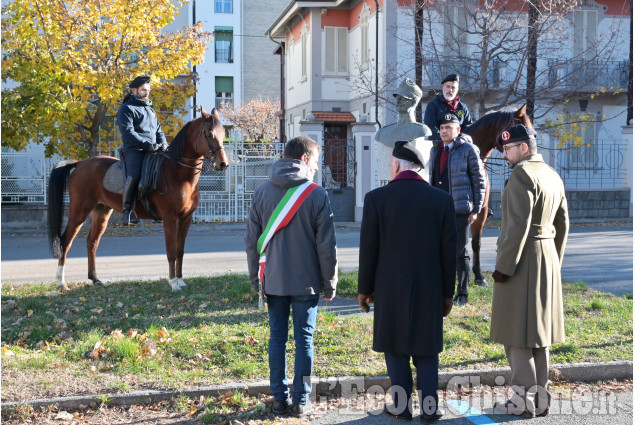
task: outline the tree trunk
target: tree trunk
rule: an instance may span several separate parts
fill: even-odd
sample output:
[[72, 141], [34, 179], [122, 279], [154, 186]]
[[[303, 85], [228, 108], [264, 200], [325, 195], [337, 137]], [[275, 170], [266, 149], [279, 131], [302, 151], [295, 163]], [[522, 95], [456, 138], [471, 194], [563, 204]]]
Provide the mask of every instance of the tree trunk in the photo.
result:
[[529, 7], [528, 22], [528, 54], [527, 58], [526, 99], [527, 106], [526, 109], [526, 113], [533, 122], [534, 118], [535, 104], [536, 76], [537, 68], [537, 59], [538, 31], [537, 24], [539, 17], [539, 9], [540, 1], [536, 2], [527, 2]]
[[[424, 0], [417, 0], [415, 7], [415, 78], [415, 82], [420, 89], [423, 84], [423, 68], [422, 49], [423, 27], [423, 12]], [[415, 118], [417, 122], [423, 122], [423, 111], [421, 102], [419, 102], [416, 107]]]
[[101, 128], [105, 121], [107, 108], [104, 104], [98, 103], [94, 116], [92, 118], [92, 124], [89, 129], [88, 148], [88, 153], [89, 157], [91, 157], [99, 155], [98, 146], [100, 139], [100, 132]]

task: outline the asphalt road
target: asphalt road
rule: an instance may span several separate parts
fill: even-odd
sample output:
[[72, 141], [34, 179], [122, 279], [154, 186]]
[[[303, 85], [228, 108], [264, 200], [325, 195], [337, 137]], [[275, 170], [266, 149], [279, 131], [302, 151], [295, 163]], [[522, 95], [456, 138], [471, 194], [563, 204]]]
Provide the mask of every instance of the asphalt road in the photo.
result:
[[[614, 393], [607, 389], [599, 389], [585, 394], [567, 394], [560, 400], [553, 400], [549, 415], [545, 417], [537, 417], [531, 420], [531, 425], [596, 425], [600, 424], [623, 425], [631, 425], [633, 420], [633, 392]], [[490, 395], [484, 395], [458, 400], [453, 397], [440, 401], [445, 408], [445, 414], [442, 420], [436, 423], [444, 425], [490, 425], [522, 423], [524, 419], [512, 415], [494, 414], [492, 407], [494, 400]], [[375, 401], [366, 400], [365, 402], [352, 404], [336, 410], [330, 410], [321, 417], [311, 420], [310, 424], [389, 425], [393, 425], [407, 422], [394, 419], [380, 413]], [[421, 423], [416, 416], [412, 423]], [[442, 391], [439, 397], [443, 397]]]
[[[586, 226], [576, 225], [572, 226], [567, 246], [563, 268], [563, 278], [569, 281], [582, 281], [592, 288], [620, 295], [633, 293], [633, 229], [631, 223], [611, 226]], [[97, 274], [102, 281], [129, 280], [153, 280], [167, 277], [168, 270], [162, 233], [143, 235], [138, 231], [130, 236], [103, 236], [97, 255]], [[189, 277], [247, 272], [246, 258], [243, 240], [244, 226], [237, 224], [218, 224], [214, 225], [196, 225], [192, 227], [186, 241], [184, 264], [184, 278]], [[46, 237], [42, 234], [16, 233], [3, 230], [0, 247], [1, 251], [1, 264], [0, 271], [2, 283], [27, 283], [50, 282], [55, 280], [57, 262], [50, 254]], [[349, 224], [337, 226], [338, 257], [340, 269], [344, 271], [355, 270], [358, 264], [359, 225]], [[87, 267], [85, 237], [76, 238], [69, 252], [66, 268], [66, 280], [70, 282], [87, 280]], [[492, 271], [495, 263], [495, 244], [499, 231], [495, 229], [485, 229], [482, 245], [482, 269]]]

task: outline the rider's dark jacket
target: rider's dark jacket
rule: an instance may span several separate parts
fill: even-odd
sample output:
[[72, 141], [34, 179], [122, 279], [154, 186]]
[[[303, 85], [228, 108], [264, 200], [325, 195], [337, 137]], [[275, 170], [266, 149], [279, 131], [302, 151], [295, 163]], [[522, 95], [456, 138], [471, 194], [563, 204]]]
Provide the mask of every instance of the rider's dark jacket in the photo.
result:
[[146, 103], [130, 92], [125, 98], [117, 113], [117, 119], [120, 132], [122, 136], [123, 142], [122, 151], [137, 150], [156, 151], [158, 146], [163, 144], [167, 145], [167, 141], [159, 123], [155, 112], [152, 108], [151, 103]]
[[424, 124], [429, 127], [432, 132], [430, 139], [432, 140], [436, 140], [440, 139], [439, 127], [438, 123], [446, 114], [451, 112], [458, 116], [461, 127], [461, 133], [463, 133], [473, 122], [472, 118], [466, 104], [459, 101], [457, 106], [456, 111], [451, 111], [450, 107], [444, 99], [442, 94], [437, 94], [437, 96], [427, 105], [424, 116]]

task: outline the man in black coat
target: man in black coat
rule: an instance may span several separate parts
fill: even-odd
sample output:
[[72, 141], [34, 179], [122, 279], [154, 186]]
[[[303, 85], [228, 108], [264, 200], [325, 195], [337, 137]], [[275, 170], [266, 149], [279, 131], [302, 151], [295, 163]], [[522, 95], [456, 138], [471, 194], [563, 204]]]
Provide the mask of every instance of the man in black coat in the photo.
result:
[[365, 198], [360, 236], [359, 271], [358, 289], [360, 306], [364, 311], [369, 312], [368, 302], [375, 301], [374, 317], [373, 350], [384, 353], [392, 388], [393, 405], [386, 405], [386, 414], [406, 419], [412, 418], [412, 372], [410, 366], [411, 356], [416, 369], [422, 420], [436, 420], [444, 414], [438, 407], [438, 354], [443, 350], [443, 318], [451, 312], [455, 277], [457, 239], [454, 206], [451, 196], [446, 192], [432, 187], [415, 172], [426, 164], [421, 154], [411, 143], [402, 141], [395, 143], [390, 165], [391, 183], [368, 193]]

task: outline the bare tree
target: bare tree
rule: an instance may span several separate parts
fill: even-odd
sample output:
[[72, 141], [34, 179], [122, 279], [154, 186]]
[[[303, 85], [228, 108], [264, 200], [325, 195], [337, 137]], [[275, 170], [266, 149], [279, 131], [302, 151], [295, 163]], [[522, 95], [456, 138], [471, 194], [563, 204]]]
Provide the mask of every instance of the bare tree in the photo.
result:
[[[578, 19], [588, 8], [580, 8], [584, 0], [455, 0], [444, 2], [425, 0], [412, 0], [412, 6], [399, 12], [407, 17], [410, 13], [413, 31], [405, 31], [397, 26], [386, 30], [406, 48], [399, 48], [398, 64], [389, 64], [380, 79], [380, 96], [388, 109], [393, 101], [384, 88], [396, 86], [405, 76], [414, 74], [416, 83], [424, 88], [424, 80], [433, 82], [433, 88], [446, 74], [457, 73], [461, 75], [461, 97], [476, 105], [476, 117], [511, 104], [528, 103], [536, 119], [544, 118], [553, 108], [560, 107], [563, 103], [592, 98], [600, 93], [618, 93], [624, 90], [627, 84], [623, 69], [629, 70], [627, 61], [616, 53], [617, 43], [621, 41], [620, 28], [627, 23], [613, 19], [612, 27], [595, 35], [599, 19], [595, 21], [594, 31], [589, 35], [579, 25]], [[351, 75], [351, 87], [369, 95], [373, 93], [372, 78], [361, 79], [359, 75]], [[407, 20], [401, 19], [398, 25], [404, 25]]]

